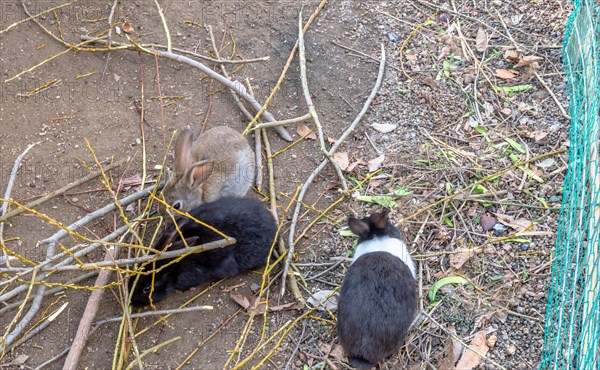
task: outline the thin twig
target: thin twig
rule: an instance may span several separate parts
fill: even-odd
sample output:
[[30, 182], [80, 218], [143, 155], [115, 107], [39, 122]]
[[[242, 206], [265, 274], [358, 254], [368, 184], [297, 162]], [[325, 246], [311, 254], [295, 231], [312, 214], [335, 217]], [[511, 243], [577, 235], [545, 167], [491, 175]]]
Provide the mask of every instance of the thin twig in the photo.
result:
[[158, 0], [154, 0], [158, 12], [162, 22], [166, 38], [167, 38], [167, 50], [168, 52], [172, 52], [172, 42], [169, 29], [165, 18], [164, 13], [159, 3], [158, 4]]
[[[38, 199], [27, 204], [25, 206], [32, 209], [70, 190], [96, 178], [102, 174], [101, 169], [96, 171], [88, 175], [61, 188], [51, 192]], [[25, 212], [25, 209], [19, 208], [14, 210], [0, 216], [0, 222], [3, 222], [13, 217]], [[129, 158], [123, 159], [114, 163], [104, 167], [104, 171], [109, 171], [120, 166], [129, 161]]]
[[[107, 21], [109, 29], [108, 30], [108, 40], [112, 42], [112, 33], [113, 29], [112, 24], [115, 11], [118, 4], [118, 0], [114, 0], [109, 14], [108, 21]], [[107, 51], [104, 67], [101, 74], [100, 80], [103, 81], [106, 74], [108, 70], [108, 67], [111, 55], [111, 51]]]
[[48, 365], [55, 361], [56, 361], [65, 355], [69, 352], [70, 347], [67, 347], [62, 351], [48, 360], [36, 367], [34, 370], [41, 370], [46, 369]]
[[316, 126], [321, 150], [323, 154], [333, 167], [339, 179], [341, 185], [344, 192], [347, 192], [348, 188], [342, 170], [334, 159], [331, 153], [329, 153], [325, 145], [325, 140], [323, 132], [323, 128], [311, 97], [307, 79], [305, 47], [302, 23], [302, 14], [300, 11], [298, 19], [298, 32], [299, 54], [299, 58], [300, 70], [302, 89], [309, 112], [311, 115]]
[[[80, 357], [88, 338], [92, 323], [95, 318], [105, 289], [94, 289], [91, 294], [86, 305], [83, 315], [79, 323], [78, 328], [67, 357], [63, 366], [63, 370], [77, 369]], [[108, 282], [111, 274], [111, 270], [101, 270], [94, 285], [100, 287], [105, 286]], [[115, 246], [111, 246], [106, 251], [104, 259], [105, 262], [112, 262], [118, 255], [119, 249]], [[142, 368], [140, 363], [140, 368]]]
[[400, 222], [404, 222], [415, 217], [420, 214], [440, 204], [447, 202], [479, 185], [504, 174], [519, 167], [524, 165], [524, 164], [540, 160], [544, 158], [560, 154], [566, 151], [565, 149], [559, 150], [547, 153], [537, 156], [525, 161], [518, 162], [500, 171], [496, 172], [481, 179], [472, 183], [463, 189], [459, 190], [452, 194], [426, 206], [420, 209], [411, 215], [408, 216], [401, 219]]
[[263, 129], [264, 128], [269, 128], [277, 126], [282, 126], [296, 123], [303, 122], [312, 118], [312, 113], [308, 113], [302, 116], [284, 120], [272, 122], [262, 123], [255, 125], [251, 130]]
[[4, 33], [21, 24], [42, 16], [60, 9], [74, 4], [78, 2], [78, 0], [76, 0], [71, 2], [56, 6], [41, 12], [35, 15], [28, 15], [28, 17], [21, 20], [12, 24], [6, 28], [2, 30], [0, 30], [0, 36]]
[[[213, 310], [215, 307], [208, 305], [201, 306], [197, 306], [173, 309], [164, 310], [148, 311], [129, 315], [131, 319], [153, 316], [158, 316], [176, 314], [206, 310]], [[108, 323], [123, 321], [123, 317], [119, 316], [115, 317], [106, 319], [96, 322], [94, 326], [96, 328]]]
[[548, 92], [555, 102], [561, 112], [561, 115], [568, 120], [570, 120], [570, 117], [565, 110], [561, 103], [545, 81], [542, 78], [537, 71], [533, 70], [535, 75], [539, 81], [544, 87]]
[[[255, 151], [256, 169], [256, 173], [255, 184], [259, 192], [262, 192], [263, 180], [263, 172], [262, 149], [262, 142], [263, 130], [255, 130], [254, 141], [255, 139]], [[249, 78], [246, 78], [244, 81], [248, 90], [250, 94], [255, 95], [251, 84]], [[277, 216], [275, 213], [275, 219]], [[251, 120], [253, 118], [248, 118]]]
[[[12, 190], [20, 165], [22, 161], [26, 155], [34, 146], [39, 144], [41, 142], [35, 142], [37, 143], [30, 144], [17, 158], [15, 162], [8, 182], [4, 196], [4, 199], [11, 199]], [[2, 249], [5, 265], [10, 268], [10, 263], [6, 249], [4, 241], [3, 233], [4, 229], [4, 222], [2, 219], [6, 214], [8, 207], [9, 203], [6, 201], [2, 202], [0, 222], [0, 246]]]
[[[201, 71], [226, 87], [234, 90], [238, 96], [242, 97], [258, 111], [262, 109], [263, 106], [248, 94], [243, 84], [238, 81], [233, 81], [214, 71], [212, 69], [201, 63], [185, 56], [166, 51], [157, 50], [153, 51], [144, 48], [140, 45], [137, 45], [139, 50], [143, 51], [149, 54], [155, 53], [162, 57], [186, 64]], [[287, 141], [292, 141], [292, 138], [285, 128], [281, 127], [275, 127], [275, 129], [282, 138]], [[269, 112], [265, 110], [262, 114], [267, 121], [272, 122], [278, 121]], [[87, 36], [81, 36], [81, 39], [103, 44], [108, 44], [107, 41], [95, 39]], [[112, 42], [110, 45], [120, 46], [119, 43]]]
[[[270, 144], [266, 131], [267, 130], [262, 129], [258, 132], [262, 132], [264, 143], [264, 148], [267, 159], [269, 182], [269, 190], [271, 206], [271, 210], [275, 218], [278, 220], [276, 208], [277, 207], [275, 189], [274, 172], [273, 161]], [[301, 295], [296, 278], [295, 274], [289, 274], [288, 278], [288, 283], [291, 291], [295, 299], [299, 301], [303, 301], [302, 293]], [[285, 244], [282, 238], [279, 238], [278, 243], [278, 250], [281, 256], [285, 253]], [[284, 280], [286, 275], [281, 275]], [[285, 286], [285, 280], [283, 282]]]
[[[535, 76], [545, 89], [546, 89], [553, 99], [561, 112], [561, 115], [568, 120], [570, 120], [570, 117], [565, 110], [561, 103], [556, 96], [552, 90], [535, 69], [533, 71]], [[509, 38], [516, 50], [521, 50], [519, 45], [512, 36], [503, 18], [496, 9], [497, 18], [498, 17]]]
[[[153, 254], [139, 257], [122, 259], [83, 264], [79, 265], [67, 265], [58, 267], [50, 266], [37, 269], [37, 271], [49, 271], [53, 272], [64, 271], [76, 271], [94, 269], [102, 269], [128, 265], [136, 263], [142, 263], [150, 261], [155, 261], [179, 257], [184, 255], [203, 252], [226, 247], [236, 242], [234, 238], [227, 238], [196, 246], [183, 248], [169, 251], [159, 254]], [[28, 271], [30, 268], [1, 268], [0, 272]]]
[[[64, 283], [65, 286], [73, 285], [77, 283], [88, 279], [98, 274], [98, 271], [92, 271], [85, 274], [76, 277], [76, 278], [69, 280]], [[24, 299], [4, 306], [0, 311], [0, 315], [13, 309], [20, 306], [26, 300]], [[46, 291], [43, 296], [53, 295], [60, 292], [66, 288], [61, 286], [62, 287], [57, 287]], [[34, 297], [28, 297], [27, 301], [31, 300]]]
[[[47, 245], [46, 258], [51, 259], [55, 254], [56, 248], [60, 240], [72, 232], [89, 223], [120, 207], [125, 206], [142, 198], [147, 197], [154, 189], [154, 185], [148, 188], [133, 194], [122, 199], [117, 202], [108, 205], [87, 215], [64, 229], [60, 230], [50, 237], [38, 243], [38, 248], [41, 248]], [[12, 345], [15, 341], [27, 327], [27, 326], [40, 309], [43, 297], [46, 289], [46, 285], [40, 285], [37, 290], [29, 311], [11, 333], [7, 336], [4, 344], [8, 346]], [[38, 279], [41, 280], [46, 279], [47, 273], [41, 273]]]
[[[285, 288], [285, 279], [288, 274], [290, 265], [293, 258], [295, 245], [294, 240], [295, 231], [303, 200], [307, 190], [311, 183], [326, 165], [328, 162], [325, 158], [315, 170], [313, 170], [303, 185], [300, 191], [290, 225], [288, 237], [288, 250], [283, 271], [283, 279], [281, 295], [283, 295]], [[362, 109], [348, 128], [344, 132], [331, 148], [329, 153], [333, 154], [351, 133], [353, 133], [356, 127], [366, 113], [375, 97], [381, 85], [385, 69], [386, 56], [383, 44], [381, 44], [381, 57], [377, 79], [376, 83], [364, 104]]]
[[[88, 246], [78, 251], [77, 250], [81, 248], [81, 245], [76, 246], [60, 253], [51, 258], [47, 259], [33, 267], [24, 269], [20, 272], [11, 278], [1, 282], [0, 287], [14, 282], [21, 279], [26, 275], [34, 272], [37, 270], [43, 269], [50, 264], [68, 255], [69, 257], [53, 266], [56, 268], [67, 265], [74, 260], [86, 255], [90, 253], [99, 247], [115, 239], [128, 231], [128, 226], [124, 225], [99, 241]], [[9, 292], [0, 295], [0, 303], [4, 303], [13, 298], [25, 290], [22, 286], [16, 288]]]
[[[272, 90], [269, 96], [266, 100], [264, 104], [258, 112], [254, 118], [248, 125], [243, 134], [247, 134], [252, 127], [256, 124], [259, 118], [267, 112], [266, 110], [268, 107], [271, 101], [279, 90], [282, 83], [285, 77], [293, 59], [296, 51], [299, 45], [298, 40], [297, 40], [289, 55], [285, 65], [281, 73], [275, 86]], [[304, 27], [303, 32], [306, 32], [314, 20], [326, 4], [328, 0], [321, 0], [321, 1], [313, 13], [312, 13]], [[274, 122], [276, 120], [272, 120], [265, 116], [266, 120], [270, 122]]]
[[283, 369], [285, 370], [289, 369], [291, 364], [294, 359], [297, 352], [298, 352], [299, 348], [304, 336], [306, 327], [306, 321], [303, 321], [303, 325], [302, 330], [295, 347], [290, 358], [286, 364], [285, 368]]

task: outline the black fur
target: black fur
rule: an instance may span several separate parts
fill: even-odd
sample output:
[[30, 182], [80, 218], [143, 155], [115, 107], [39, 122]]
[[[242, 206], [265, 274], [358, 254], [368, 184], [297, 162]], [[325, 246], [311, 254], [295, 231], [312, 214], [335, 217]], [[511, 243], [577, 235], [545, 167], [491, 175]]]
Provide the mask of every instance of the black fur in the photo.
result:
[[[233, 276], [245, 271], [261, 267], [267, 262], [270, 249], [276, 236], [277, 226], [272, 214], [258, 200], [243, 198], [225, 197], [216, 201], [204, 204], [192, 210], [189, 215], [236, 239], [236, 243], [227, 247], [199, 253], [192, 254], [154, 274], [154, 289], [152, 293], [152, 302], [158, 302], [176, 290], [182, 291], [207, 282]], [[198, 245], [222, 239], [218, 234], [189, 219], [179, 219], [178, 224], [185, 239], [193, 245]], [[152, 283], [152, 274], [140, 276], [132, 294], [131, 303], [136, 307], [150, 304], [149, 294]], [[174, 225], [170, 225], [158, 241], [155, 249], [161, 250], [171, 243], [170, 251], [184, 246]], [[156, 268], [163, 266], [170, 260], [156, 261]], [[152, 269], [152, 264], [148, 264], [147, 269]], [[135, 278], [130, 278], [131, 287]]]
[[[408, 266], [397, 257], [385, 252], [373, 252], [361, 256], [350, 266], [343, 282], [338, 303], [337, 332], [340, 343], [348, 355], [349, 361], [352, 366], [359, 369], [370, 369], [376, 364], [397, 352], [402, 345], [407, 331], [416, 313], [417, 304], [416, 289], [416, 282]], [[350, 229], [359, 235], [359, 243], [378, 237], [387, 236], [401, 239], [400, 232], [387, 220], [387, 212], [381, 212], [362, 219], [349, 218]]]

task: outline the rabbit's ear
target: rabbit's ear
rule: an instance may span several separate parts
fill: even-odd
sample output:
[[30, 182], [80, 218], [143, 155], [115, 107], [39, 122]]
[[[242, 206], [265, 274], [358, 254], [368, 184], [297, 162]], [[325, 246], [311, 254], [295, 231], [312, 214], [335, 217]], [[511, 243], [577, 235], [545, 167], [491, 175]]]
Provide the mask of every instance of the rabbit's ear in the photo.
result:
[[374, 227], [378, 229], [384, 229], [388, 224], [388, 217], [389, 211], [388, 209], [384, 209], [374, 214], [371, 216], [372, 222]]
[[184, 128], [179, 134], [177, 138], [175, 143], [174, 156], [174, 173], [179, 176], [183, 175], [186, 170], [189, 166], [191, 162], [191, 151], [193, 140], [193, 134], [190, 128]]
[[355, 217], [351, 216], [348, 219], [348, 223], [350, 230], [354, 233], [358, 235], [362, 235], [369, 232], [370, 229], [368, 224], [362, 220], [356, 219]]
[[188, 186], [192, 189], [196, 188], [210, 177], [213, 171], [214, 163], [212, 162], [201, 161], [193, 164], [186, 174], [186, 179]]

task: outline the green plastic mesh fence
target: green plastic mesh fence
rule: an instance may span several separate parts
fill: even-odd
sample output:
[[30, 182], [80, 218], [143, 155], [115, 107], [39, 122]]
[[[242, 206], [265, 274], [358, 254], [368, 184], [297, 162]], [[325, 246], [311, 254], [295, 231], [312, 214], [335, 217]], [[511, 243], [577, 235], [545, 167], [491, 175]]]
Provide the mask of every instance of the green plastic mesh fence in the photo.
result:
[[600, 85], [600, 56], [599, 43], [600, 21], [597, 0], [576, 0], [567, 26], [563, 54], [569, 99], [569, 110], [571, 118], [569, 160], [568, 171], [564, 186], [563, 200], [557, 237], [556, 250], [549, 287], [545, 329], [545, 340], [540, 369], [599, 369], [600, 344], [600, 291], [599, 287], [600, 257], [599, 239], [600, 227], [599, 113]]

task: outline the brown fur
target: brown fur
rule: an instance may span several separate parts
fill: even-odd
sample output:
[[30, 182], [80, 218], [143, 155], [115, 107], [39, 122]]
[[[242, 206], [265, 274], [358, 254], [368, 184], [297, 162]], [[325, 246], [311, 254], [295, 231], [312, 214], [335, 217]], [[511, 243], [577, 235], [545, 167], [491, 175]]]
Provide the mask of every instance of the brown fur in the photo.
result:
[[[255, 159], [254, 154], [247, 141], [240, 133], [226, 126], [218, 126], [203, 133], [194, 142], [192, 131], [188, 128], [181, 131], [176, 140], [173, 168], [173, 172], [167, 181], [162, 192], [167, 203], [172, 206], [179, 202], [180, 210], [186, 212], [202, 204], [214, 201], [224, 196], [244, 196], [253, 184], [255, 173]], [[161, 206], [161, 213], [165, 214], [166, 209]]]

